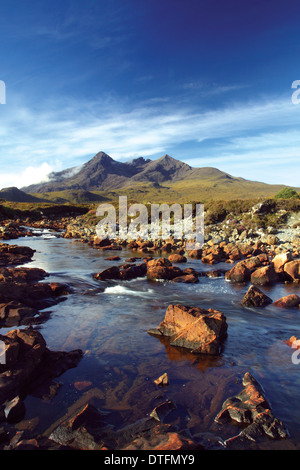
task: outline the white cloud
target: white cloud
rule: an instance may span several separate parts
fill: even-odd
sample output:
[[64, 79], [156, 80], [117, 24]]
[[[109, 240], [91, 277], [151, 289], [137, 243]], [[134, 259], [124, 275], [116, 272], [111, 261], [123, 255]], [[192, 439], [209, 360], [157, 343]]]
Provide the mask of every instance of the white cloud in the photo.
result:
[[[59, 107], [54, 103], [44, 104], [44, 109], [31, 109], [19, 103], [1, 108], [0, 121], [0, 164], [1, 170], [0, 181], [2, 185], [8, 186], [5, 181], [15, 181], [22, 187], [46, 176], [50, 172], [80, 165], [100, 151], [104, 151], [116, 159], [127, 159], [137, 156], [151, 156], [168, 153], [194, 166], [217, 166], [227, 172], [248, 178], [249, 173], [253, 174], [253, 163], [265, 160], [269, 162], [276, 157], [278, 178], [282, 176], [284, 167], [295, 164], [295, 159], [300, 150], [299, 126], [300, 122], [300, 106], [293, 105], [289, 96], [262, 100], [255, 102], [243, 102], [224, 108], [200, 111], [167, 102], [153, 103], [147, 106], [141, 105], [129, 110], [126, 104], [110, 99], [86, 103], [60, 103]], [[183, 152], [184, 144], [191, 141], [200, 143], [198, 154], [190, 154], [188, 148]], [[206, 146], [206, 155], [201, 155], [202, 144], [210, 138], [215, 143], [210, 147]], [[267, 165], [259, 180], [268, 181], [270, 174]], [[287, 175], [287, 185], [291, 175]]]
[[44, 161], [39, 167], [29, 166], [24, 169], [19, 172], [21, 173], [16, 172], [0, 173], [0, 188], [15, 186], [19, 188], [25, 186], [36, 183], [44, 181], [48, 181], [48, 174], [53, 171], [53, 167]]

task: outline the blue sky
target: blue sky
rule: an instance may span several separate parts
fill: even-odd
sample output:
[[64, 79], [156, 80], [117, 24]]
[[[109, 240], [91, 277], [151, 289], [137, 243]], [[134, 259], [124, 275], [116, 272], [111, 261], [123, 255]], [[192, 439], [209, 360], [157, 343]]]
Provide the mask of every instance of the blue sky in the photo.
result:
[[0, 104], [0, 187], [15, 185], [19, 187], [44, 179], [49, 172], [81, 165], [102, 150], [115, 159], [125, 161], [140, 156], [155, 159], [166, 153], [195, 167], [212, 166], [234, 175], [253, 180], [299, 187], [300, 129], [300, 104], [292, 103], [292, 82], [300, 79], [300, 2], [295, 0], [73, 0], [1, 0], [0, 5], [0, 78], [5, 84], [5, 104]]

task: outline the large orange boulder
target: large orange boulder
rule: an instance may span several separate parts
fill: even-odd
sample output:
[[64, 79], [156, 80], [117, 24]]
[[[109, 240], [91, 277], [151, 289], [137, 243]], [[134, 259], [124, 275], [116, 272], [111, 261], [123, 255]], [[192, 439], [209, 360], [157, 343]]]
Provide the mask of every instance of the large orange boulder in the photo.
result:
[[170, 337], [170, 344], [173, 346], [183, 347], [189, 349], [193, 353], [200, 353], [212, 355], [218, 355], [221, 351], [222, 344], [227, 335], [227, 327], [226, 318], [222, 312], [212, 309], [207, 310], [203, 308], [194, 307], [183, 305], [169, 305], [166, 312], [164, 319], [156, 329], [149, 330], [148, 333], [155, 335]]

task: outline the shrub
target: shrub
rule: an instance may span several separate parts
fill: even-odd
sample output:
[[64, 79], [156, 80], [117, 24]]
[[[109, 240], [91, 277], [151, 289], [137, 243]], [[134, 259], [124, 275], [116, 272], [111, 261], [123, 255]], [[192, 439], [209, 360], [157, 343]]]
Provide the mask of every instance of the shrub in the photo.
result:
[[276, 199], [286, 199], [295, 198], [299, 198], [299, 196], [295, 189], [289, 187], [285, 187], [277, 193], [274, 197]]

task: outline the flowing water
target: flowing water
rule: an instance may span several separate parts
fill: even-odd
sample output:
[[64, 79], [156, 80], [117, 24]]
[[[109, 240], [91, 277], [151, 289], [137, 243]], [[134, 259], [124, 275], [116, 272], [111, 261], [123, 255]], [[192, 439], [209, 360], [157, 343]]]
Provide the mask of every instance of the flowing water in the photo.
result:
[[[282, 420], [290, 432], [290, 439], [270, 444], [270, 448], [300, 448], [300, 366], [292, 362], [292, 349], [284, 342], [292, 336], [299, 336], [300, 311], [296, 309], [285, 310], [270, 305], [264, 308], [251, 309], [243, 307], [239, 304], [249, 285], [233, 285], [220, 278], [199, 277], [199, 284], [181, 284], [169, 282], [155, 282], [142, 278], [129, 281], [98, 281], [93, 278], [93, 274], [113, 265], [123, 264], [126, 258], [139, 255], [130, 251], [102, 252], [78, 241], [56, 237], [46, 230], [42, 235], [9, 241], [13, 244], [26, 245], [36, 250], [33, 260], [25, 266], [42, 268], [51, 275], [44, 282], [56, 281], [69, 284], [75, 290], [64, 301], [51, 308], [51, 316], [46, 322], [38, 326], [47, 343], [48, 349], [68, 351], [80, 348], [85, 354], [77, 367], [69, 370], [57, 379], [62, 384], [56, 396], [50, 402], [30, 396], [26, 398], [26, 424], [36, 433], [42, 433], [65, 413], [67, 409], [89, 390], [96, 395], [102, 410], [111, 411], [108, 420], [115, 430], [149, 415], [153, 408], [166, 399], [172, 400], [176, 405], [177, 409], [168, 416], [167, 421], [183, 429], [188, 428], [192, 435], [211, 433], [227, 438], [237, 434], [240, 430], [234, 427], [226, 428], [215, 425], [214, 420], [225, 399], [239, 392], [242, 387], [240, 380], [245, 372], [249, 371], [262, 385], [276, 417]], [[156, 327], [163, 320], [167, 306], [171, 303], [218, 309], [225, 314], [228, 325], [228, 335], [220, 357], [195, 356], [185, 350], [172, 347], [168, 343], [148, 334], [147, 330]], [[289, 293], [299, 293], [299, 285], [288, 285], [281, 284], [262, 290], [274, 300]], [[212, 266], [206, 266], [199, 260], [189, 260], [183, 267], [192, 267], [199, 271], [212, 270]], [[164, 372], [168, 373], [170, 385], [159, 388], [152, 382]], [[109, 261], [104, 259], [117, 253], [122, 261]], [[229, 269], [232, 265], [220, 264], [213, 267]], [[85, 390], [78, 390], [77, 382], [86, 386]]]

